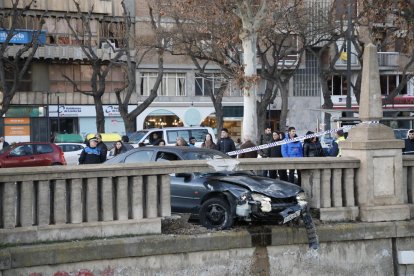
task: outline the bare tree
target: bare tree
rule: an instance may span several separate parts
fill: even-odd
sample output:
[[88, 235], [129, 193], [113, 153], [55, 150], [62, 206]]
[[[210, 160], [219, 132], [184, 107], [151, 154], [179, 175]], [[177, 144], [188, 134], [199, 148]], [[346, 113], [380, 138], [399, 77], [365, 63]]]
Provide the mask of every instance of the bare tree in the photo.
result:
[[105, 119], [103, 109], [102, 97], [106, 89], [106, 79], [109, 73], [116, 63], [125, 53], [125, 45], [121, 45], [116, 49], [111, 46], [114, 54], [109, 61], [103, 60], [97, 53], [97, 45], [94, 44], [91, 23], [93, 19], [92, 15], [93, 7], [86, 13], [82, 12], [79, 2], [74, 0], [78, 13], [82, 21], [82, 26], [81, 31], [77, 31], [75, 27], [71, 23], [69, 14], [65, 18], [71, 31], [86, 57], [91, 67], [92, 71], [90, 82], [90, 89], [83, 89], [75, 80], [64, 74], [62, 75], [74, 86], [74, 92], [79, 92], [85, 95], [93, 97], [95, 106], [96, 116], [96, 124], [97, 132], [105, 132]]
[[385, 104], [392, 104], [395, 97], [399, 95], [406, 86], [409, 80], [414, 77], [414, 22], [413, 18], [414, 14], [414, 1], [410, 0], [381, 0], [377, 1], [363, 1], [359, 4], [364, 13], [366, 19], [359, 24], [366, 29], [367, 39], [376, 44], [380, 48], [386, 51], [395, 51], [399, 52], [401, 57], [400, 62], [402, 66], [400, 70], [401, 74], [401, 78], [399, 83], [385, 98]]
[[[116, 94], [120, 113], [124, 121], [126, 132], [130, 133], [135, 130], [136, 118], [140, 114], [152, 103], [157, 96], [157, 92], [162, 80], [163, 74], [163, 67], [164, 49], [168, 40], [165, 36], [161, 26], [161, 14], [154, 15], [153, 9], [149, 4], [150, 22], [152, 31], [153, 30], [155, 41], [151, 40], [152, 44], [147, 41], [136, 41], [130, 37], [132, 24], [131, 19], [124, 2], [122, 2], [124, 20], [126, 29], [124, 40], [126, 60], [125, 62], [118, 62], [118, 65], [122, 66], [126, 74], [125, 86], [116, 90]], [[131, 96], [136, 92], [136, 69], [141, 63], [145, 56], [152, 50], [157, 51], [158, 61], [158, 68], [157, 77], [148, 97], [141, 104], [137, 105], [135, 109], [130, 112], [128, 110], [128, 106], [130, 103]], [[134, 47], [134, 51], [130, 46], [132, 43]], [[132, 53], [136, 53], [133, 60]]]
[[[205, 2], [190, 3], [183, 1], [178, 1], [162, 0], [162, 8], [160, 12], [171, 18], [174, 25], [170, 30], [170, 38], [173, 42], [174, 46], [168, 50], [171, 55], [189, 56], [197, 71], [197, 76], [204, 79], [204, 93], [209, 96], [214, 107], [216, 120], [216, 128], [220, 130], [223, 126], [223, 98], [230, 85], [231, 82], [235, 80], [242, 71], [240, 48], [241, 50], [240, 41], [233, 29], [239, 25], [238, 20], [230, 16], [230, 7], [220, 5], [218, 2], [207, 6]], [[212, 71], [216, 73], [219, 72], [220, 77], [216, 78], [217, 74], [212, 73], [211, 67], [207, 69], [209, 65], [214, 65], [217, 69]], [[212, 86], [212, 77], [214, 76], [214, 80], [221, 87], [217, 88]], [[223, 23], [224, 21], [235, 23], [228, 25]]]
[[[6, 37], [1, 37], [0, 48], [0, 91], [3, 95], [0, 95], [0, 116], [2, 116], [8, 111], [11, 102], [17, 91], [18, 92], [24, 77], [29, 69], [36, 52], [41, 43], [40, 39], [42, 26], [43, 26], [44, 22], [43, 18], [44, 14], [36, 16], [31, 18], [35, 27], [31, 33], [32, 37], [30, 42], [18, 46], [13, 44], [13, 38], [16, 34], [16, 29], [18, 29], [19, 21], [25, 18], [34, 1], [24, 2], [28, 4], [20, 4], [20, 0], [13, 0], [10, 9], [3, 9], [0, 13], [0, 30], [5, 31]], [[16, 54], [10, 54], [11, 47], [17, 48]]]

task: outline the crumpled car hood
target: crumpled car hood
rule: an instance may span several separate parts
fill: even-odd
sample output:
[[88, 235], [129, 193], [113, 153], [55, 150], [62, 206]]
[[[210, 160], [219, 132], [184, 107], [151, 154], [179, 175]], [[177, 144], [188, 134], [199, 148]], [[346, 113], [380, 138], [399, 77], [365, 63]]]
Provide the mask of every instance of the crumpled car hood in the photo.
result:
[[280, 198], [291, 197], [302, 191], [302, 189], [300, 186], [279, 180], [263, 177], [258, 176], [242, 175], [213, 175], [209, 177], [208, 176], [209, 180], [214, 180], [222, 182], [230, 183], [236, 185], [246, 188], [254, 192], [261, 193], [273, 197]]

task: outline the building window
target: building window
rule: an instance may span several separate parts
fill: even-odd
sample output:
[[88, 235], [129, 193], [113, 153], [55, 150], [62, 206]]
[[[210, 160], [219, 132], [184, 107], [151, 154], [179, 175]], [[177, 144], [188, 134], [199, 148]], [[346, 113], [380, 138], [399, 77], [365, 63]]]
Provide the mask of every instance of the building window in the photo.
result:
[[[63, 76], [65, 75], [71, 80], [75, 82], [78, 87], [81, 91], [92, 91], [91, 80], [93, 73], [92, 67], [89, 65], [80, 65], [74, 64], [70, 65], [54, 64], [49, 65], [49, 69], [50, 91], [55, 92], [75, 92], [73, 84]], [[125, 78], [121, 69], [119, 68], [112, 68], [109, 72], [105, 80], [105, 92], [112, 92], [124, 86], [124, 80]]]
[[294, 75], [293, 88], [293, 95], [303, 97], [310, 97], [319, 96], [320, 94], [321, 87], [318, 75], [319, 70], [319, 66], [315, 56], [307, 52], [305, 62], [305, 69], [298, 69]]
[[[158, 89], [158, 96], [186, 96], [186, 75], [183, 73], [164, 73], [161, 85]], [[156, 73], [141, 73], [141, 95], [148, 96], [156, 81], [158, 74]]]
[[347, 95], [347, 83], [346, 76], [338, 75], [333, 75], [328, 81], [328, 87], [332, 95], [338, 96]]
[[[27, 92], [32, 91], [32, 71], [30, 66], [28, 70], [27, 70], [18, 84], [18, 91]], [[19, 74], [23, 67], [21, 66], [19, 67], [17, 72], [14, 68], [13, 68], [6, 65], [5, 76], [5, 78], [6, 84], [9, 89], [14, 85], [14, 81], [15, 75]]]
[[195, 95], [198, 96], [210, 96], [212, 92], [216, 93], [220, 88], [221, 85], [223, 81], [223, 78], [221, 74], [196, 74], [195, 79]]
[[[381, 75], [380, 78], [381, 95], [388, 95], [392, 93], [398, 86], [399, 84], [402, 80], [402, 76], [400, 75]], [[406, 95], [407, 93], [407, 85], [405, 85], [399, 95]]]

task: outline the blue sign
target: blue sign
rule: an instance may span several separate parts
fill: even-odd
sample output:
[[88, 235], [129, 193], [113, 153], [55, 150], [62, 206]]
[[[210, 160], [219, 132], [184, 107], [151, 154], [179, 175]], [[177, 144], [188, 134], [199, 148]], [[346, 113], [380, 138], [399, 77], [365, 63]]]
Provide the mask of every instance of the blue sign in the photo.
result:
[[[12, 33], [14, 33], [13, 37], [10, 39], [9, 43], [12, 44], [26, 44], [32, 42], [32, 40], [35, 36], [37, 32], [36, 30], [23, 30], [17, 29]], [[11, 30], [0, 29], [0, 43], [4, 43], [5, 42], [10, 31]], [[46, 42], [46, 32], [44, 31], [40, 31], [40, 32], [37, 43], [41, 45], [45, 44]]]

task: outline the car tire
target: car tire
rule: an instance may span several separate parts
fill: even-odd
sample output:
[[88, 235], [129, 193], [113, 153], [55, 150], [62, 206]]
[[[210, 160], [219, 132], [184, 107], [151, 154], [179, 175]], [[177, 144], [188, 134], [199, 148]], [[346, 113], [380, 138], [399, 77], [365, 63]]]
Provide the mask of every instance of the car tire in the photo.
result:
[[209, 229], [218, 229], [216, 230], [227, 229], [233, 225], [233, 219], [231, 210], [229, 205], [225, 199], [216, 197], [218, 198], [212, 198], [208, 200], [203, 203], [200, 209], [200, 223], [205, 227]]

